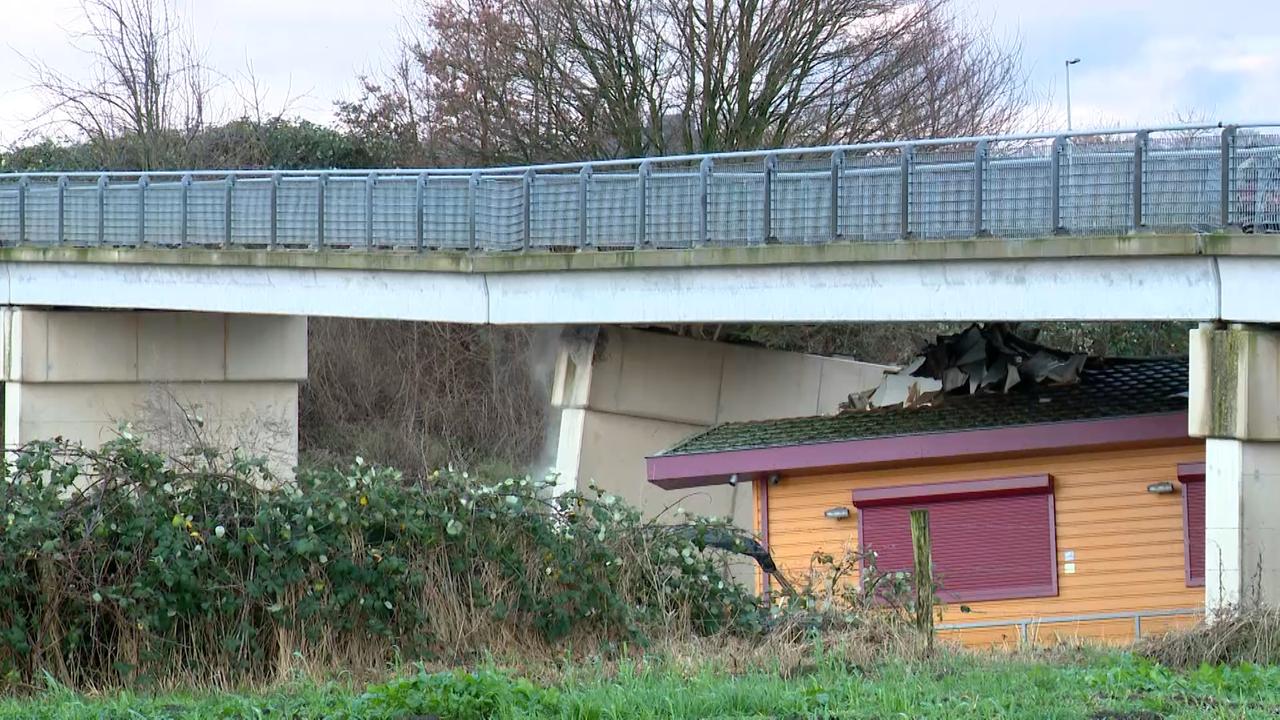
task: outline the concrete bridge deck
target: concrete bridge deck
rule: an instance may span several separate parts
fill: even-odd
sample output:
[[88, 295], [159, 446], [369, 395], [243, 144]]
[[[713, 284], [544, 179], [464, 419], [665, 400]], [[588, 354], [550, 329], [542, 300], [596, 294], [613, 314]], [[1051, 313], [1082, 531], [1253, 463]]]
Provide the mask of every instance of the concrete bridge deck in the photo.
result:
[[1101, 237], [1053, 237], [1029, 240], [993, 239], [595, 252], [518, 254], [311, 252], [138, 248], [129, 249], [36, 247], [0, 248], [0, 305], [169, 310], [255, 314], [328, 316], [503, 324], [727, 322], [915, 321], [987, 319], [1032, 320], [1058, 319], [1099, 320], [1151, 319], [1280, 322], [1275, 286], [1280, 274], [1280, 236], [1176, 233]]

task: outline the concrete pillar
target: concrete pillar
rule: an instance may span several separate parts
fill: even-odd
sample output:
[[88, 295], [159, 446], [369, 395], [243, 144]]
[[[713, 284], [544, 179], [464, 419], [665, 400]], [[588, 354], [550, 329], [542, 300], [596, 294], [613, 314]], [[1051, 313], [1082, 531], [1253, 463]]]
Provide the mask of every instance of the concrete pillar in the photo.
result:
[[1206, 607], [1211, 610], [1235, 605], [1280, 604], [1280, 331], [1266, 327], [1235, 325], [1203, 325], [1191, 332], [1189, 434], [1206, 438], [1206, 518], [1205, 569]]
[[755, 526], [752, 488], [747, 485], [699, 488], [693, 491], [666, 491], [647, 482], [645, 459], [708, 427], [721, 423], [830, 413], [851, 394], [877, 386], [888, 367], [841, 358], [809, 355], [685, 338], [663, 333], [621, 328], [569, 329], [561, 338], [552, 396], [559, 423], [553, 468], [559, 475], [560, 489], [585, 489], [591, 483], [623, 497], [650, 516], [677, 505], [693, 513], [729, 518], [747, 530]]
[[298, 440], [298, 388], [307, 375], [306, 318], [296, 317], [136, 311], [74, 311], [4, 308], [0, 312], [4, 391], [4, 442], [7, 447], [58, 436], [94, 447], [114, 437], [122, 423], [129, 423], [158, 450], [178, 452], [199, 441], [230, 449], [234, 447], [269, 458], [274, 471], [288, 475], [296, 464]]

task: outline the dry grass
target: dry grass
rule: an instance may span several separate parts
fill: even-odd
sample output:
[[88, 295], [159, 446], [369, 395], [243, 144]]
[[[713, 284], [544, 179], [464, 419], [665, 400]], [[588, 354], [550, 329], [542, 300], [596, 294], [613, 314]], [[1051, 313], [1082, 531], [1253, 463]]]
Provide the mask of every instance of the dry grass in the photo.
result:
[[1193, 668], [1205, 663], [1212, 665], [1228, 663], [1280, 664], [1280, 607], [1231, 608], [1211, 615], [1190, 628], [1173, 631], [1165, 635], [1142, 640], [1134, 646], [1135, 651], [1168, 667], [1181, 668]]

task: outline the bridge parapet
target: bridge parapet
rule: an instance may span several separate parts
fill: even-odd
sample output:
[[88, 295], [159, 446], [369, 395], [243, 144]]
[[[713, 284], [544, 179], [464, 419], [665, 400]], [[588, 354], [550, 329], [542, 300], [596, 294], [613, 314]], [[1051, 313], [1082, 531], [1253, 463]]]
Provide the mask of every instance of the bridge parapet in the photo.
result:
[[0, 175], [0, 245], [230, 248], [390, 252], [630, 249], [979, 238], [1030, 238], [1057, 235], [1112, 235], [1148, 231], [1280, 231], [1280, 123], [1090, 131], [1056, 134], [955, 138], [484, 169], [38, 173]]

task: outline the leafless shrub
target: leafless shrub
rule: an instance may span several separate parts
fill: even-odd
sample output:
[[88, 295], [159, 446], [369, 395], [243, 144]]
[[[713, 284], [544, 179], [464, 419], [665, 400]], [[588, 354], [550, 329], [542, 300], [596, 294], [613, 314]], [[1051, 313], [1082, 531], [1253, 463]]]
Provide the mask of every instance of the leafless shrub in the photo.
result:
[[543, 354], [540, 335], [533, 329], [424, 323], [315, 318], [309, 325], [310, 378], [301, 396], [301, 450], [310, 460], [329, 461], [358, 454], [378, 463], [398, 467], [411, 476], [447, 464], [469, 467], [488, 462], [521, 469], [536, 459], [543, 446], [549, 409], [547, 387], [550, 373], [535, 362]]

